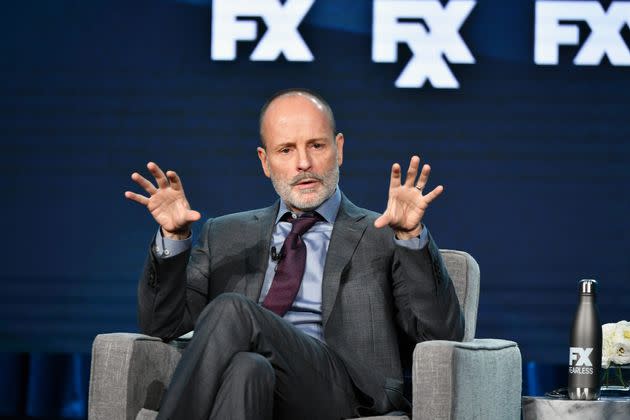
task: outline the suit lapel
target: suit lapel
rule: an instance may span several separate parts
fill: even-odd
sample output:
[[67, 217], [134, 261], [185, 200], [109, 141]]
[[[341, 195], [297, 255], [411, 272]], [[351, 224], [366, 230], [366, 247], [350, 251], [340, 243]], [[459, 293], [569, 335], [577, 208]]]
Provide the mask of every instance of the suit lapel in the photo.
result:
[[[342, 193], [342, 199], [333, 230], [326, 258], [323, 276], [322, 293], [322, 324], [325, 326], [335, 303], [343, 271], [348, 264], [369, 222], [364, 212], [353, 204]], [[251, 231], [253, 235], [253, 245], [249, 250], [246, 262], [247, 266], [247, 273], [243, 293], [256, 303], [260, 295], [269, 258], [269, 246], [279, 206], [279, 201], [273, 205], [255, 212], [252, 218], [246, 223], [251, 223]]]
[[278, 211], [279, 201], [273, 205], [255, 212], [251, 220], [247, 221], [253, 225], [250, 230], [253, 236], [254, 244], [249, 250], [246, 262], [247, 266], [247, 275], [244, 293], [247, 297], [256, 302], [260, 295], [268, 262], [269, 254], [269, 246], [276, 216]]
[[334, 306], [339, 288], [341, 277], [345, 268], [349, 262], [369, 222], [365, 213], [353, 204], [342, 193], [342, 199], [339, 211], [334, 226], [326, 258], [323, 277], [322, 316], [322, 324], [324, 328]]

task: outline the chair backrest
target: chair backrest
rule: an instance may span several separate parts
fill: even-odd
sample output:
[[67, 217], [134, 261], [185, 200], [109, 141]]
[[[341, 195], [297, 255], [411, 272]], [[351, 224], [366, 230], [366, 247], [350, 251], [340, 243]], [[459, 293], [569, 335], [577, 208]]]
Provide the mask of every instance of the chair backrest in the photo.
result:
[[452, 281], [462, 309], [465, 319], [465, 328], [464, 341], [469, 341], [475, 338], [475, 334], [478, 308], [480, 279], [480, 273], [478, 264], [472, 256], [467, 253], [462, 251], [442, 249], [440, 250], [442, 257]]

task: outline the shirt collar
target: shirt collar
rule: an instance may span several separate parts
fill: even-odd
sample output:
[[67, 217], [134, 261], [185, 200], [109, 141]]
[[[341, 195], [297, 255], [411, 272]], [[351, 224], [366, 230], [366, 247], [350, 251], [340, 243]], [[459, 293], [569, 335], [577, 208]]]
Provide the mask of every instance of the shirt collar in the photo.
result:
[[[318, 207], [314, 210], [322, 216], [326, 221], [326, 222], [334, 224], [340, 206], [341, 200], [341, 193], [339, 188], [337, 187], [332, 195]], [[280, 204], [278, 212], [276, 219], [276, 224], [284, 214], [291, 211], [286, 205], [283, 200], [280, 200]]]

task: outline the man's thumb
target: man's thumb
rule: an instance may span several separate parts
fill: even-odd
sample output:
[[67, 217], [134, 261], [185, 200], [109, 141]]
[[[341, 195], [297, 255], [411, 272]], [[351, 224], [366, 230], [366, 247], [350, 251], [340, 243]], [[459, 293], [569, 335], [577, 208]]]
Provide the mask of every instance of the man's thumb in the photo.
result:
[[377, 228], [381, 228], [387, 225], [388, 225], [388, 218], [384, 215], [379, 216], [374, 222], [374, 226]]

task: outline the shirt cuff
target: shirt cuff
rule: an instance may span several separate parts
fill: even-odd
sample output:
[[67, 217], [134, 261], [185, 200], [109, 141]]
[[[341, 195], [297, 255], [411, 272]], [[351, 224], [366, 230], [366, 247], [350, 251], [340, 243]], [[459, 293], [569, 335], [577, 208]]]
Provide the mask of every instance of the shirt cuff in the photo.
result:
[[394, 241], [396, 245], [399, 245], [412, 250], [418, 250], [422, 249], [427, 245], [428, 241], [428, 229], [424, 225], [421, 233], [418, 237], [409, 239], [397, 239], [394, 235]]
[[178, 240], [166, 238], [161, 234], [161, 228], [159, 227], [155, 238], [153, 250], [156, 256], [160, 258], [169, 258], [175, 256], [184, 252], [191, 248], [192, 244], [192, 234], [187, 238], [182, 240]]

